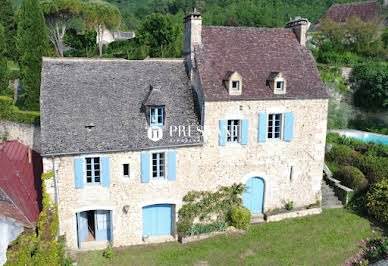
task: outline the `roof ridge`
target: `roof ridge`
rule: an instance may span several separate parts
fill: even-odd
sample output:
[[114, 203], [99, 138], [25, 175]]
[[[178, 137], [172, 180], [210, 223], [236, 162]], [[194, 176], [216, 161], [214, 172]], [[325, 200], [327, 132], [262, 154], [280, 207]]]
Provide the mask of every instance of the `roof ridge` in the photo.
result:
[[43, 61], [83, 61], [98, 62], [102, 61], [103, 62], [159, 62], [157, 61], [164, 62], [179, 62], [183, 61], [183, 58], [154, 58], [142, 60], [129, 60], [121, 58], [94, 58], [74, 57], [64, 57], [60, 58], [56, 57], [43, 57]]
[[258, 30], [279, 31], [289, 31], [293, 29], [280, 27], [278, 28], [260, 27], [242, 27], [224, 26], [205, 26], [202, 28], [218, 28], [235, 29], [251, 29]]
[[336, 3], [331, 6], [331, 7], [336, 6], [352, 5], [358, 5], [365, 4], [374, 3], [378, 3], [378, 1], [364, 1], [362, 2], [356, 2], [340, 3]]

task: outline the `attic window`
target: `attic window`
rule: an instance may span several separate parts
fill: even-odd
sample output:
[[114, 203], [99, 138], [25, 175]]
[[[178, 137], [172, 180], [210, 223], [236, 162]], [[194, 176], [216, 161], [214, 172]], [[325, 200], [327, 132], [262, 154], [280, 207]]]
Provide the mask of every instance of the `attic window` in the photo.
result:
[[280, 91], [282, 91], [284, 87], [284, 81], [277, 81], [276, 84], [276, 89]]
[[164, 124], [164, 107], [151, 107], [150, 110], [150, 121], [149, 119], [150, 126], [163, 126]]
[[237, 91], [239, 91], [240, 90], [239, 85], [239, 81], [232, 81], [232, 90]]

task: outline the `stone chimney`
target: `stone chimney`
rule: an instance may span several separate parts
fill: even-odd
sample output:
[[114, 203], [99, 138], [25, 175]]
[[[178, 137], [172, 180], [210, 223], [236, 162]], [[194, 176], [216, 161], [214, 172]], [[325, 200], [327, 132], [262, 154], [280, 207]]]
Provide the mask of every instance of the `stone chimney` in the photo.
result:
[[194, 47], [200, 45], [201, 43], [202, 19], [201, 15], [195, 8], [194, 11], [186, 16], [184, 19], [184, 40], [183, 55], [185, 60], [186, 70], [192, 79], [192, 68], [195, 68], [194, 51]]
[[290, 21], [286, 24], [286, 28], [292, 28], [299, 42], [302, 46], [306, 46], [307, 36], [307, 30], [309, 29], [310, 25], [310, 23], [307, 18], [295, 17], [295, 19]]

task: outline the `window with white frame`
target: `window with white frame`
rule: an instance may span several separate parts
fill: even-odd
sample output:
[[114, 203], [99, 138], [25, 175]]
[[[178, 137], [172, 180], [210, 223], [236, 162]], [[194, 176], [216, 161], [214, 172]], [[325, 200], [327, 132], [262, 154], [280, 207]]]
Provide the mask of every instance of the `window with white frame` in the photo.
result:
[[227, 123], [227, 131], [228, 129], [227, 138], [227, 142], [230, 143], [236, 143], [240, 142], [240, 120], [228, 120]]
[[152, 177], [156, 179], [160, 178], [164, 178], [165, 174], [165, 153], [153, 153], [152, 156]]
[[280, 139], [281, 137], [281, 130], [282, 118], [282, 114], [269, 114], [268, 119], [268, 139]]
[[232, 83], [232, 90], [235, 91], [239, 91], [240, 89], [239, 85], [239, 81], [237, 80], [233, 80]]
[[276, 84], [276, 89], [279, 91], [283, 91], [284, 87], [284, 81], [277, 81]]
[[101, 180], [100, 159], [99, 157], [87, 157], [86, 159], [85, 157], [86, 173], [86, 183], [92, 184], [96, 183], [100, 183]]
[[123, 176], [125, 177], [129, 177], [130, 175], [129, 164], [123, 164]]
[[149, 119], [150, 126], [163, 126], [164, 124], [164, 107], [151, 107], [150, 110], [150, 121]]

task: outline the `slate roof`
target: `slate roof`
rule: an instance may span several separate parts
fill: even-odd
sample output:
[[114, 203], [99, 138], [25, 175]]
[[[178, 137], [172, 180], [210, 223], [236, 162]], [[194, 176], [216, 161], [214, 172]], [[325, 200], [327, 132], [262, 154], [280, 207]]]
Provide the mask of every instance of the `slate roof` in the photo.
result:
[[[195, 127], [199, 126], [199, 121], [195, 113], [192, 92], [185, 70], [183, 60], [154, 60], [132, 61], [116, 59], [66, 59], [44, 58], [43, 63], [41, 89], [41, 147], [43, 155], [60, 154], [72, 154], [145, 149], [181, 145], [197, 145], [201, 143], [199, 136], [195, 131], [192, 138], [176, 142], [176, 136], [170, 137], [169, 132], [170, 126], [189, 125]], [[148, 123], [144, 104], [150, 91], [150, 86], [161, 88], [160, 103], [152, 97], [152, 102], [161, 105], [165, 105], [165, 125], [163, 129], [163, 139], [156, 142], [151, 141], [147, 136]], [[89, 125], [94, 125], [89, 129], [84, 127]]]
[[[202, 45], [196, 47], [195, 53], [202, 87], [207, 100], [250, 99], [308, 98], [324, 98], [328, 96], [311, 53], [308, 49], [300, 45], [291, 29], [250, 28], [209, 26], [202, 28]], [[230, 96], [222, 81], [229, 71], [237, 71], [242, 77], [242, 95], [236, 96]], [[268, 77], [275, 71], [282, 72], [284, 77], [287, 81], [287, 95], [275, 95], [272, 89], [267, 84]]]
[[26, 146], [16, 141], [1, 143], [0, 144], [0, 217], [4, 217], [11, 218], [27, 226], [32, 226], [37, 223], [41, 206], [41, 175], [43, 170], [42, 161], [40, 155]]
[[321, 21], [328, 18], [338, 23], [345, 23], [349, 18], [354, 17], [359, 17], [361, 20], [366, 21], [370, 20], [378, 16], [380, 7], [378, 2], [374, 1], [370, 1], [368, 2], [360, 2], [354, 3], [336, 4], [332, 5], [322, 18], [318, 21], [322, 22]]

